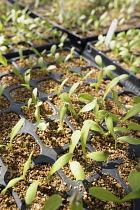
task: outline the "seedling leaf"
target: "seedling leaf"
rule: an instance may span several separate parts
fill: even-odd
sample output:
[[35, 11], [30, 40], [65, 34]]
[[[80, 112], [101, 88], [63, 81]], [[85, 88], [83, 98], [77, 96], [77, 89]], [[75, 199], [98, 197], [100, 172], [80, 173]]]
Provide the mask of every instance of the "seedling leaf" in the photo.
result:
[[116, 140], [121, 140], [125, 141], [130, 144], [139, 145], [140, 144], [140, 140], [132, 137], [130, 136], [123, 136], [121, 137], [120, 137]]
[[52, 175], [61, 168], [67, 163], [68, 163], [72, 156], [72, 153], [67, 153], [65, 154], [58, 159], [56, 161], [53, 165], [48, 175], [47, 179], [49, 180]]
[[92, 159], [92, 160], [99, 161], [103, 161], [107, 160], [107, 159], [109, 155], [110, 154], [106, 151], [100, 151], [96, 152], [92, 152], [87, 154], [86, 157], [88, 157]]
[[124, 122], [131, 117], [139, 113], [140, 111], [140, 103], [136, 104], [131, 108], [123, 119], [122, 122]]
[[36, 180], [38, 181], [33, 182], [29, 187], [27, 190], [26, 194], [25, 199], [26, 204], [28, 205], [32, 203], [36, 195], [37, 190], [38, 186], [38, 184], [40, 181], [41, 180]]
[[132, 191], [136, 191], [140, 190], [140, 172], [136, 171], [131, 171], [133, 172], [130, 172], [128, 179], [130, 186], [132, 190]]
[[48, 200], [46, 201], [45, 202], [44, 206], [42, 210], [57, 210], [60, 206], [62, 202], [62, 199], [60, 195], [56, 194], [55, 194], [51, 196], [50, 196]]
[[78, 99], [82, 102], [90, 102], [94, 100], [94, 97], [86, 93], [82, 93], [78, 95]]
[[106, 201], [111, 201], [120, 203], [120, 200], [114, 195], [109, 191], [101, 187], [92, 187], [89, 189], [89, 193], [93, 196], [101, 200]]
[[79, 162], [75, 161], [71, 162], [70, 163], [70, 168], [72, 172], [72, 174], [73, 174], [77, 181], [83, 181], [85, 178], [85, 174], [83, 169]]

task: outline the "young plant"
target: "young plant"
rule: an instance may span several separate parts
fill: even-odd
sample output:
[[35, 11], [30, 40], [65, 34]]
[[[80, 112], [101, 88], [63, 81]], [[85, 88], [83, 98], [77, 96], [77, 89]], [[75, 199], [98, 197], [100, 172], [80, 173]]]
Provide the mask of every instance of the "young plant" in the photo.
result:
[[125, 198], [120, 199], [109, 191], [108, 190], [101, 187], [92, 187], [89, 189], [89, 193], [93, 196], [101, 200], [106, 201], [110, 201], [119, 203], [123, 203], [129, 200], [140, 198], [140, 180], [139, 163], [138, 166], [138, 170], [130, 172], [128, 179], [130, 186], [132, 190], [132, 192], [131, 192], [124, 197]]
[[14, 137], [15, 137], [23, 125], [25, 120], [24, 118], [21, 118], [14, 127], [11, 132], [10, 137], [10, 143], [6, 145], [0, 145], [0, 147], [4, 147], [2, 146], [7, 147], [12, 150], [13, 150], [12, 144], [13, 142]]
[[35, 48], [31, 48], [31, 49], [34, 53], [40, 57], [46, 53], [46, 49], [41, 52], [40, 52], [36, 49]]
[[[46, 123], [41, 121], [40, 112], [40, 107], [42, 103], [41, 101], [38, 101], [37, 94], [37, 88], [35, 88], [32, 92], [32, 102], [34, 103], [35, 107], [35, 111], [34, 115], [38, 124], [38, 126], [37, 127], [41, 130], [45, 130], [46, 128]], [[29, 102], [29, 106], [31, 101], [31, 100], [27, 102]]]
[[5, 85], [1, 85], [0, 88], [0, 105], [2, 105], [2, 95], [4, 91], [4, 89], [7, 87]]
[[30, 86], [30, 77], [31, 79], [30, 73], [31, 69], [29, 69], [25, 71], [23, 75], [23, 76], [25, 83], [26, 84], [22, 84], [20, 85], [25, 86], [29, 91], [31, 87]]
[[47, 67], [45, 67], [44, 61], [43, 57], [40, 57], [38, 60], [39, 66], [40, 64], [41, 69], [45, 74], [49, 71], [54, 69], [57, 67], [54, 65], [50, 65]]
[[61, 92], [63, 89], [66, 82], [67, 82], [69, 78], [65, 78], [67, 79], [63, 80], [59, 88], [55, 89], [52, 89], [50, 90], [56, 92], [57, 95], [60, 96]]
[[0, 54], [0, 63], [5, 66], [7, 66], [7, 61], [6, 57]]
[[[64, 95], [60, 96], [60, 99], [62, 96], [62, 102], [60, 106], [60, 124], [58, 130], [58, 132], [65, 129], [63, 127], [64, 121], [63, 123], [64, 119], [64, 118], [68, 109], [67, 105], [68, 107], [68, 101], [67, 103], [64, 101], [65, 97], [67, 98], [70, 103], [71, 104], [71, 103], [70, 98], [76, 89], [79, 85], [79, 83], [74, 83], [72, 87], [71, 86], [69, 93], [67, 94], [68, 93], [63, 94], [65, 93], [61, 93]], [[72, 111], [74, 109], [73, 106], [71, 105], [73, 107], [71, 107]], [[64, 96], [65, 95], [67, 96]], [[74, 112], [75, 114], [75, 111]], [[77, 117], [77, 114], [76, 115]]]
[[49, 57], [53, 57], [53, 56], [55, 53], [57, 46], [56, 45], [52, 45], [51, 50], [50, 48], [50, 53], [46, 55]]
[[71, 153], [67, 153], [65, 154], [56, 160], [56, 162], [54, 163], [47, 176], [45, 179], [41, 179], [37, 180], [31, 184], [27, 190], [26, 194], [25, 199], [26, 204], [28, 205], [32, 203], [36, 195], [37, 190], [39, 182], [41, 182], [46, 181], [48, 184], [49, 186], [51, 176], [60, 169], [66, 164], [68, 163], [72, 156], [72, 154]]
[[103, 79], [104, 73], [106, 73], [109, 78], [113, 79], [114, 77], [111, 71], [114, 70], [116, 70], [116, 67], [114, 65], [110, 65], [105, 67], [103, 67], [103, 64], [102, 59], [100, 55], [97, 55], [95, 58], [95, 62], [97, 63], [100, 68], [100, 72], [96, 83], [91, 83], [91, 86], [93, 86], [97, 89], [98, 89]]
[[60, 44], [57, 46], [61, 49], [61, 51], [64, 45], [64, 43], [68, 35], [65, 33], [64, 33], [60, 39]]
[[56, 194], [55, 194], [53, 195], [52, 195], [46, 200], [42, 210], [50, 210], [48, 209], [52, 210], [56, 210], [59, 209], [60, 205], [61, 207], [62, 201], [62, 197], [60, 195]]
[[[87, 131], [85, 135], [83, 132], [83, 130], [79, 131], [80, 130], [75, 130], [72, 135], [70, 143], [69, 152], [73, 154], [75, 148], [79, 141], [80, 139], [81, 141], [81, 143], [84, 157], [87, 158], [91, 158], [92, 160], [99, 161], [105, 161], [108, 157], [109, 153], [106, 151], [91, 152], [87, 154], [85, 152], [85, 146], [86, 142], [83, 142], [83, 138], [85, 141], [85, 137], [87, 133]], [[76, 179], [76, 180], [81, 181], [83, 181], [85, 178], [85, 174], [84, 170], [78, 161], [73, 161], [72, 158], [69, 160], [70, 168], [72, 173]]]
[[31, 159], [34, 151], [32, 151], [27, 161], [25, 162], [23, 172], [21, 176], [13, 179], [9, 181], [9, 182], [5, 188], [1, 191], [1, 195], [2, 193], [4, 195], [6, 192], [8, 188], [13, 187], [14, 187], [19, 181], [26, 180], [26, 176], [27, 172], [30, 167], [31, 163]]

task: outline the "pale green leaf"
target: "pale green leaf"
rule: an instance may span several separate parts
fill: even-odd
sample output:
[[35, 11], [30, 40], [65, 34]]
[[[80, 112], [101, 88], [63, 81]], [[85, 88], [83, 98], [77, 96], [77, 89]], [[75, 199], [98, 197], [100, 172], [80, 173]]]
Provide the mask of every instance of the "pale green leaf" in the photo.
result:
[[128, 126], [128, 128], [136, 131], [140, 131], [140, 126], [138, 124], [134, 123], [129, 123]]
[[131, 108], [123, 119], [122, 122], [124, 122], [131, 117], [139, 113], [140, 111], [140, 103], [136, 104]]
[[136, 171], [131, 171], [133, 172], [130, 172], [128, 179], [130, 186], [132, 190], [132, 191], [136, 191], [140, 190], [140, 172]]
[[70, 197], [69, 201], [70, 199], [70, 210], [83, 210], [83, 204], [82, 199], [78, 192], [77, 192], [73, 193], [74, 194]]
[[50, 196], [48, 200], [46, 201], [45, 202], [44, 206], [42, 210], [57, 210], [60, 206], [62, 202], [62, 199], [60, 195], [56, 194], [55, 194], [51, 196]]
[[69, 93], [69, 97], [71, 97], [74, 92], [79, 85], [81, 83], [78, 82], [76, 83], [74, 83], [70, 89]]
[[122, 140], [130, 144], [139, 145], [140, 144], [140, 140], [132, 137], [130, 136], [124, 136], [120, 137], [116, 140]]
[[85, 174], [83, 169], [79, 162], [75, 161], [71, 162], [70, 163], [70, 168], [72, 172], [72, 174], [73, 174], [77, 181], [83, 181], [85, 178]]
[[0, 63], [4, 65], [5, 66], [7, 66], [7, 59], [2, 55], [0, 55]]
[[107, 159], [109, 155], [110, 154], [106, 151], [99, 151], [95, 152], [92, 152], [87, 154], [86, 157], [88, 157], [92, 159], [92, 160], [99, 161], [103, 161], [107, 160]]
[[105, 116], [105, 122], [108, 129], [111, 134], [116, 141], [116, 137], [117, 138], [113, 128], [113, 121], [112, 117], [108, 112]]
[[97, 102], [97, 99], [94, 99], [93, 101], [88, 104], [85, 105], [79, 112], [79, 113], [83, 112], [87, 112], [93, 110]]
[[67, 153], [65, 154], [58, 159], [56, 161], [53, 165], [48, 175], [48, 179], [50, 179], [50, 178], [54, 173], [60, 169], [66, 164], [68, 163], [72, 156], [72, 153]]
[[114, 127], [114, 132], [121, 132], [126, 133], [130, 133], [130, 130], [126, 129], [128, 128], [120, 127]]
[[17, 183], [22, 180], [23, 180], [23, 176], [20, 177], [16, 178], [15, 178], [9, 181], [9, 182], [5, 188], [1, 191], [1, 194], [5, 194], [8, 188], [15, 186], [16, 184]]
[[23, 172], [23, 177], [25, 177], [28, 169], [30, 168], [31, 163], [31, 159], [34, 151], [32, 151], [27, 161], [25, 162]]
[[140, 189], [139, 191], [135, 191], [130, 193], [124, 197], [124, 198], [120, 200], [121, 202], [122, 203], [126, 201], [138, 198], [140, 198]]
[[23, 125], [25, 120], [24, 118], [21, 118], [14, 127], [11, 132], [10, 138], [10, 142], [11, 144], [14, 137], [15, 137]]
[[114, 195], [109, 191], [101, 187], [92, 187], [89, 189], [89, 193], [93, 196], [101, 200], [106, 201], [111, 201], [120, 203], [120, 200]]
[[25, 201], [27, 205], [31, 204], [33, 201], [36, 195], [37, 189], [38, 188], [38, 184], [40, 181], [41, 180], [36, 180], [38, 181], [33, 182], [29, 187], [27, 190], [25, 197]]
[[72, 135], [71, 138], [69, 149], [69, 153], [73, 153], [74, 150], [79, 140], [81, 135], [81, 131], [77, 130], [75, 130]]
[[78, 99], [82, 102], [90, 102], [94, 100], [94, 97], [86, 93], [82, 93], [78, 95]]

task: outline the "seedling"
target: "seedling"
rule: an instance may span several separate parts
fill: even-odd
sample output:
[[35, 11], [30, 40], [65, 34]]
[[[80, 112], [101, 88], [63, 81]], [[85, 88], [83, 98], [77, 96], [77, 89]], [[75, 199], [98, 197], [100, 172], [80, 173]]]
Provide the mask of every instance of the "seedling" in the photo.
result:
[[69, 78], [65, 78], [67, 79], [63, 80], [59, 88], [55, 89], [51, 89], [51, 91], [57, 92], [55, 93], [59, 96], [64, 87], [65, 83], [67, 82]]
[[54, 69], [57, 67], [54, 65], [50, 65], [47, 67], [45, 67], [44, 61], [43, 57], [40, 57], [38, 60], [39, 66], [40, 64], [41, 69], [45, 74], [49, 71]]
[[29, 91], [31, 87], [30, 86], [30, 80], [31, 76], [30, 75], [30, 70], [32, 69], [29, 69], [25, 71], [23, 75], [24, 79], [24, 80], [26, 84], [22, 84], [20, 85], [25, 86]]
[[18, 78], [22, 81], [24, 81], [23, 75], [22, 75], [16, 67], [12, 67], [14, 68], [12, 69], [15, 75], [19, 77]]
[[[63, 123], [65, 115], [67, 111], [68, 109], [69, 111], [68, 105], [69, 107], [69, 101], [70, 103], [70, 108], [73, 112], [77, 118], [77, 115], [72, 105], [70, 98], [76, 89], [79, 85], [79, 83], [74, 83], [72, 87], [70, 89], [69, 94], [65, 93], [66, 94], [62, 93], [62, 95], [60, 97], [62, 102], [60, 106], [60, 124], [58, 130], [58, 132], [62, 130], [64, 130], [63, 125], [65, 123]], [[67, 98], [67, 102], [65, 101]]]
[[[132, 192], [131, 192], [124, 197], [125, 198], [120, 199], [109, 191], [108, 190], [101, 187], [92, 187], [89, 189], [89, 193], [93, 196], [101, 200], [106, 201], [110, 201], [119, 203], [123, 203], [129, 200], [136, 199], [136, 198], [140, 198], [140, 172], [138, 171], [134, 171], [130, 172], [128, 179], [130, 186], [132, 190]], [[138, 165], [138, 170], [139, 168], [139, 163]]]
[[114, 70], [116, 70], [116, 67], [114, 65], [110, 65], [105, 67], [103, 67], [102, 59], [100, 55], [97, 55], [95, 58], [96, 63], [98, 64], [100, 68], [100, 72], [97, 80], [97, 83], [92, 83], [89, 85], [96, 87], [94, 88], [98, 89], [103, 79], [104, 73], [106, 73], [107, 74], [109, 78], [113, 79], [114, 77], [111, 71]]
[[34, 53], [40, 57], [46, 53], [46, 49], [41, 52], [40, 52], [36, 49], [35, 48], [31, 48], [31, 49]]
[[1, 85], [0, 88], [0, 105], [2, 105], [2, 95], [4, 91], [4, 89], [7, 87], [5, 85]]
[[[86, 154], [85, 151], [85, 144], [86, 144], [83, 140], [83, 139], [85, 136], [87, 132], [85, 131], [87, 130], [83, 130], [86, 132], [85, 134], [82, 129], [80, 132], [79, 130], [75, 130], [72, 135], [70, 143], [69, 152], [69, 153], [73, 153], [75, 148], [79, 141], [80, 140], [81, 140], [82, 148], [84, 157], [87, 158], [91, 158], [92, 160], [99, 161], [105, 161], [108, 157], [109, 153], [105, 151], [106, 152], [101, 151], [103, 152], [93, 152]], [[78, 161], [72, 161], [72, 157], [69, 162], [71, 171], [76, 179], [76, 180], [81, 181], [83, 181], [85, 178], [85, 173], [82, 167]]]
[[51, 50], [50, 48], [50, 53], [46, 55], [49, 57], [52, 57], [55, 53], [57, 46], [56, 45], [52, 45]]
[[55, 210], [59, 209], [60, 206], [62, 202], [62, 197], [60, 195], [56, 194], [53, 195], [48, 198], [48, 200], [46, 200], [44, 206], [42, 210]]
[[36, 195], [37, 190], [39, 182], [46, 181], [48, 184], [49, 186], [51, 176], [60, 169], [66, 164], [67, 164], [72, 156], [72, 154], [71, 153], [67, 153], [65, 154], [56, 160], [56, 161], [53, 165], [49, 172], [47, 177], [44, 179], [46, 180], [42, 179], [37, 180], [31, 184], [27, 190], [26, 194], [25, 199], [26, 204], [28, 205], [32, 203]]
[[67, 34], [65, 32], [60, 39], [60, 44], [58, 46], [62, 51], [63, 45], [64, 47], [64, 43], [67, 37]]
[[7, 59], [5, 58], [6, 57], [0, 54], [0, 63], [5, 66], [7, 66]]
[[14, 127], [11, 132], [10, 137], [10, 143], [6, 145], [0, 145], [0, 147], [4, 147], [2, 146], [7, 147], [12, 150], [13, 150], [12, 144], [13, 142], [14, 137], [15, 137], [20, 130], [24, 123], [25, 119], [23, 118], [21, 118]]
[[28, 170], [29, 170], [31, 163], [31, 159], [34, 151], [32, 151], [28, 159], [25, 163], [24, 166], [23, 173], [20, 177], [12, 179], [13, 180], [10, 180], [6, 187], [1, 191], [1, 195], [2, 193], [4, 195], [6, 192], [8, 188], [13, 187], [20, 181], [25, 180], [26, 180], [26, 175]]
[[46, 128], [46, 123], [41, 121], [40, 112], [40, 107], [42, 103], [42, 102], [38, 100], [37, 95], [37, 88], [34, 88], [33, 92], [32, 90], [32, 99], [29, 99], [28, 102], [27, 108], [30, 107], [32, 101], [34, 103], [35, 107], [35, 111], [34, 115], [38, 124], [38, 126], [37, 127], [41, 130], [45, 130]]

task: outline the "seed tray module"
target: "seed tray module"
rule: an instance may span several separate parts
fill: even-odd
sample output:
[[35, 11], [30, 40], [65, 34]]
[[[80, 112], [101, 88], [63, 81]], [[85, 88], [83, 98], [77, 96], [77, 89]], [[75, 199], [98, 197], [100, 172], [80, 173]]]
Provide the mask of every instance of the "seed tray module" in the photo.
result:
[[[5, 55], [8, 62], [7, 68], [1, 65], [3, 72], [0, 76], [0, 83], [3, 94], [1, 95], [0, 116], [1, 128], [3, 132], [0, 141], [2, 145], [8, 145], [1, 147], [1, 171], [0, 186], [3, 191], [7, 185], [8, 190], [12, 195], [16, 203], [18, 209], [35, 209], [38, 202], [41, 210], [46, 199], [54, 194], [53, 188], [56, 188], [55, 193], [60, 194], [63, 199], [62, 209], [69, 208], [69, 204], [68, 200], [74, 198], [83, 199], [83, 209], [91, 209], [99, 203], [89, 193], [89, 189], [96, 186], [105, 186], [110, 189], [114, 189], [113, 193], [120, 197], [120, 193], [123, 197], [127, 194], [131, 192], [128, 181], [128, 174], [137, 167], [139, 156], [139, 146], [132, 143], [128, 144], [127, 141], [123, 141], [123, 137], [135, 135], [139, 140], [139, 132], [132, 129], [129, 124], [136, 123], [140, 125], [138, 113], [134, 111], [133, 116], [126, 105], [137, 106], [136, 100], [139, 100], [139, 92], [138, 80], [126, 70], [120, 68], [108, 59], [101, 53], [88, 45], [84, 52], [80, 55], [70, 42], [65, 42], [63, 47], [56, 45], [46, 45], [38, 47], [33, 51], [24, 49], [22, 58], [17, 52]], [[46, 177], [46, 172], [49, 176], [52, 167], [59, 163], [58, 160], [69, 155], [72, 150], [73, 140], [78, 141], [74, 148], [72, 157], [74, 164], [77, 160], [81, 164], [85, 172], [84, 178], [76, 178], [70, 169], [68, 160], [64, 166], [58, 168], [50, 181], [50, 185], [45, 183]], [[42, 196], [43, 202], [39, 203], [40, 197], [37, 193], [35, 200], [29, 204], [27, 196], [25, 196], [30, 184], [35, 182], [41, 180], [37, 191]], [[108, 115], [113, 121], [116, 136], [117, 140], [114, 147], [114, 139], [112, 135], [108, 133], [108, 119], [104, 113], [113, 113]], [[140, 198], [132, 201], [127, 203], [125, 207], [129, 209], [139, 209]], [[30, 167], [26, 168], [23, 166], [31, 154], [33, 161]], [[90, 155], [97, 152], [101, 152], [102, 159], [90, 158]], [[18, 122], [22, 123], [16, 134], [12, 134], [13, 128]], [[114, 76], [118, 78], [118, 82], [112, 86], [109, 85]], [[16, 183], [8, 186], [9, 180], [19, 177]], [[111, 203], [101, 202], [101, 206], [113, 205]], [[118, 95], [116, 99], [111, 92], [112, 88]], [[122, 209], [123, 204], [116, 204], [118, 208]], [[130, 92], [130, 84], [136, 85]], [[95, 101], [99, 102], [95, 109]], [[120, 129], [122, 121], [124, 129]], [[22, 177], [26, 172], [26, 179]], [[128, 171], [128, 165], [132, 166]], [[91, 128], [88, 126], [91, 122]], [[86, 161], [84, 156], [86, 152]], [[127, 171], [126, 175], [123, 171]], [[127, 134], [129, 127], [129, 134]], [[127, 79], [126, 74], [129, 76]]]

